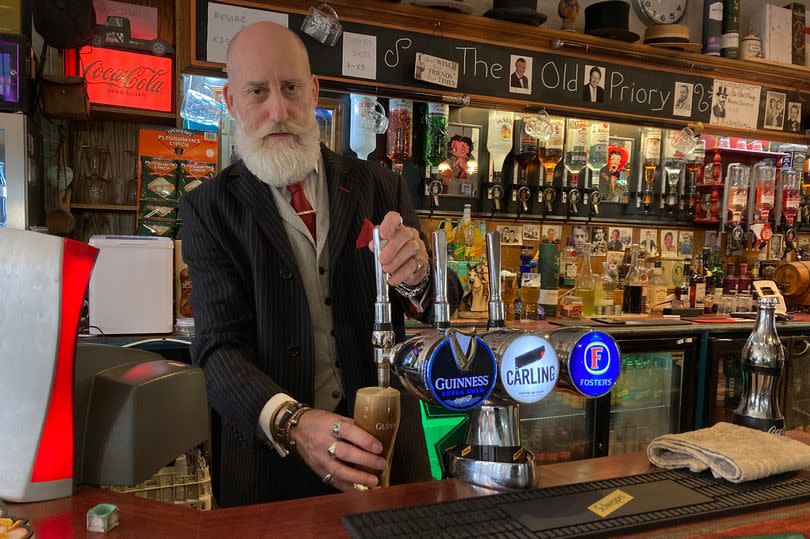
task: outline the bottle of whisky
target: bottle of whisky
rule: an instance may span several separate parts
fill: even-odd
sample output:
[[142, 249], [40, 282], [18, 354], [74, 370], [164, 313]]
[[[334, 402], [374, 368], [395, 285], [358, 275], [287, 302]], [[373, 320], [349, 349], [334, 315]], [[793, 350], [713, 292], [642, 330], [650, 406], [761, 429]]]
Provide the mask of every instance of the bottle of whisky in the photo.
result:
[[704, 272], [701, 259], [696, 257], [695, 262], [695, 268], [690, 279], [689, 284], [690, 290], [689, 295], [691, 308], [699, 309], [703, 310], [706, 291], [706, 285]]

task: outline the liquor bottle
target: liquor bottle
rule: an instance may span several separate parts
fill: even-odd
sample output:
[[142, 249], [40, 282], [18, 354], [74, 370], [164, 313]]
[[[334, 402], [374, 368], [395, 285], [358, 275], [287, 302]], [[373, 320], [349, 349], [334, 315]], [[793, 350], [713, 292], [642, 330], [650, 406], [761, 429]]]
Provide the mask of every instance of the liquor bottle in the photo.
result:
[[474, 226], [471, 219], [471, 204], [465, 204], [462, 217], [454, 233], [453, 240], [453, 259], [457, 261], [467, 260], [467, 245], [472, 246], [472, 227]]
[[554, 129], [551, 136], [548, 140], [540, 142], [539, 156], [544, 169], [542, 184], [546, 186], [552, 185], [554, 172], [562, 157], [563, 153], [563, 149], [564, 123], [562, 118], [550, 118], [549, 122], [553, 125]]
[[710, 314], [714, 312], [715, 304], [715, 298], [716, 280], [712, 270], [712, 262], [711, 249], [707, 247], [704, 247], [702, 252], [705, 283], [705, 290], [703, 306], [704, 310], [704, 314]]
[[784, 418], [780, 410], [779, 383], [784, 366], [784, 350], [776, 330], [775, 319], [775, 310], [778, 300], [774, 297], [760, 297], [757, 303], [757, 316], [754, 328], [743, 349], [741, 363], [743, 386], [740, 403], [732, 415], [732, 423], [772, 433], [784, 435]]
[[495, 110], [489, 111], [488, 124], [487, 151], [489, 151], [490, 159], [489, 183], [500, 182], [505, 158], [512, 148], [514, 113]]
[[535, 158], [537, 154], [537, 139], [533, 137], [526, 132], [524, 118], [516, 118], [514, 123], [513, 136], [513, 152], [515, 160], [518, 165], [519, 177], [512, 181], [525, 186], [528, 182], [527, 178], [528, 166]]
[[661, 143], [662, 133], [661, 129], [655, 128], [645, 128], [642, 133], [643, 141], [643, 162], [644, 174], [643, 178], [644, 182], [643, 195], [644, 213], [648, 215], [653, 204], [655, 174], [661, 159]]
[[591, 317], [594, 313], [594, 298], [597, 278], [592, 272], [590, 255], [592, 246], [590, 243], [586, 243], [583, 252], [581, 267], [575, 281], [576, 287], [576, 295], [581, 297], [583, 302], [583, 317]]
[[357, 155], [359, 159], [368, 159], [368, 156], [376, 149], [376, 133], [361, 121], [361, 114], [370, 114], [374, 112], [377, 105], [377, 101], [376, 97], [356, 94], [351, 94], [350, 98], [352, 114], [350, 124], [350, 147]]
[[540, 303], [548, 317], [553, 317], [557, 315], [558, 292], [560, 280], [560, 256], [555, 243], [541, 243], [539, 254], [539, 266], [541, 278]]
[[577, 253], [574, 245], [574, 241], [572, 237], [568, 237], [566, 241], [566, 246], [563, 252], [561, 261], [560, 282], [560, 287], [572, 287], [576, 284], [575, 280], [577, 273]]
[[748, 193], [750, 169], [745, 165], [738, 163], [733, 163], [728, 166], [727, 177], [729, 186], [728, 205], [729, 214], [727, 218], [729, 222], [737, 224], [741, 223], [745, 214], [747, 206]]
[[722, 285], [722, 291], [723, 295], [736, 295], [738, 287], [738, 278], [735, 274], [735, 265], [730, 263], [727, 267], [726, 275], [723, 280]]
[[690, 279], [689, 284], [690, 289], [689, 296], [689, 307], [703, 310], [706, 291], [706, 285], [704, 272], [701, 259], [697, 256], [695, 259], [695, 268]]
[[677, 306], [681, 308], [690, 308], [690, 284], [692, 271], [690, 261], [685, 261], [683, 269], [683, 279], [680, 284], [676, 287], [675, 294], [677, 302]]
[[773, 209], [775, 200], [775, 187], [776, 167], [769, 162], [765, 161], [756, 164], [754, 168], [754, 176], [756, 184], [755, 207], [756, 211], [754, 219], [757, 222], [764, 223], [769, 221], [770, 211]]
[[587, 166], [590, 171], [590, 183], [585, 185], [586, 188], [599, 189], [599, 174], [602, 168], [607, 165], [610, 128], [609, 122], [601, 122], [595, 121], [590, 124], [589, 141], [589, 149]]
[[639, 314], [642, 312], [643, 290], [641, 273], [638, 268], [639, 260], [639, 245], [634, 243], [631, 247], [631, 262], [629, 270], [625, 278], [623, 293], [622, 311], [625, 313]]
[[614, 294], [617, 287], [617, 282], [610, 270], [610, 263], [606, 262], [602, 262], [602, 272], [595, 284], [594, 297], [594, 310], [597, 315], [610, 315], [614, 314]]
[[398, 173], [402, 172], [405, 161], [412, 156], [413, 104], [412, 100], [398, 99], [391, 99], [389, 103], [389, 122], [387, 130], [387, 157], [391, 160], [393, 170]]
[[721, 56], [729, 58], [737, 58], [739, 46], [739, 28], [740, 0], [723, 0], [722, 33], [720, 38]]
[[701, 139], [698, 134], [695, 137], [697, 145], [687, 159], [687, 165], [686, 208], [689, 215], [694, 217], [698, 200], [697, 187], [698, 176], [703, 166], [705, 158], [705, 141]]
[[800, 185], [799, 176], [794, 169], [783, 169], [781, 173], [782, 187], [782, 213], [784, 216], [787, 227], [792, 227], [796, 217], [799, 208], [800, 198]]
[[723, 0], [704, 0], [702, 36], [703, 54], [715, 56], [720, 56], [723, 14]]
[[449, 106], [437, 103], [428, 103], [427, 108], [425, 139], [424, 158], [428, 167], [428, 176], [432, 177], [438, 174], [438, 167], [447, 157], [447, 127], [449, 116]]
[[663, 277], [662, 265], [660, 261], [656, 261], [653, 269], [652, 276], [648, 284], [648, 300], [647, 304], [649, 313], [654, 314], [662, 314], [668, 295], [668, 290], [666, 282]]
[[738, 294], [750, 294], [751, 292], [752, 280], [747, 271], [748, 265], [744, 263], [739, 265], [739, 273], [737, 291]]

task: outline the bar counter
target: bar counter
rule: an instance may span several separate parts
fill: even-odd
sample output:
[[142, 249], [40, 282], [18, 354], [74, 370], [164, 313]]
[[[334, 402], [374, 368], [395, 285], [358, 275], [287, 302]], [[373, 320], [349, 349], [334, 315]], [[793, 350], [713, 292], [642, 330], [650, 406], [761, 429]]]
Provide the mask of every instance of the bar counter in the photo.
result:
[[[455, 479], [396, 486], [365, 493], [349, 493], [204, 512], [89, 487], [81, 487], [75, 496], [51, 501], [25, 504], [8, 504], [12, 515], [30, 519], [38, 539], [82, 537], [99, 539], [102, 535], [85, 531], [86, 512], [98, 503], [113, 503], [119, 506], [120, 525], [103, 537], [116, 538], [214, 538], [349, 537], [340, 519], [345, 514], [424, 504], [490, 494], [495, 491], [472, 486]], [[810, 501], [802, 503], [787, 505], [710, 520], [699, 520], [680, 525], [639, 532], [630, 537], [734, 537], [791, 532], [810, 533]], [[537, 487], [548, 487], [634, 475], [655, 470], [642, 453], [537, 466]], [[790, 436], [810, 445], [810, 433], [791, 431]], [[810, 475], [810, 468], [800, 473]]]

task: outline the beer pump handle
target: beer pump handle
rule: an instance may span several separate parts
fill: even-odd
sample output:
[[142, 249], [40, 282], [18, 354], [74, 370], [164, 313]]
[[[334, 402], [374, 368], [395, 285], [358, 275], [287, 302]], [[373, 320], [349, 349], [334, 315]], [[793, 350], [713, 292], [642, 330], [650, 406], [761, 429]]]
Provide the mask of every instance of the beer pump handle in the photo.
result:
[[450, 309], [447, 297], [447, 238], [445, 230], [438, 230], [433, 232], [434, 278], [434, 329], [445, 329], [450, 327]]
[[488, 307], [488, 329], [499, 328], [504, 327], [505, 311], [504, 304], [501, 297], [501, 286], [500, 275], [501, 271], [500, 242], [500, 233], [496, 231], [486, 233], [486, 241], [489, 282], [490, 295]]
[[390, 367], [387, 352], [394, 344], [395, 337], [391, 320], [391, 307], [388, 288], [387, 278], [379, 259], [380, 253], [386, 244], [386, 240], [381, 240], [379, 225], [373, 228], [373, 239], [376, 287], [376, 297], [374, 309], [375, 320], [372, 335], [372, 343], [374, 350], [374, 358], [378, 376], [378, 386], [383, 387], [390, 387]]

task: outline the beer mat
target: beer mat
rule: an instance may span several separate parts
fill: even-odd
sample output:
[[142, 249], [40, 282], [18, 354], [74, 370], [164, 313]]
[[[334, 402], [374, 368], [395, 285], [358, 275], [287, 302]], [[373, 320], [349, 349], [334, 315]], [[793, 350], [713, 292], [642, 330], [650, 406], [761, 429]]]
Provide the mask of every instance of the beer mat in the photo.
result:
[[680, 434], [666, 434], [655, 439], [647, 446], [647, 454], [651, 463], [664, 469], [688, 468], [695, 473], [709, 469], [715, 477], [738, 483], [749, 481], [810, 467], [810, 446], [779, 434], [761, 431], [738, 425], [722, 422], [711, 427]]
[[343, 524], [353, 537], [536, 537], [541, 538], [564, 537], [601, 537], [682, 524], [689, 521], [702, 520], [800, 502], [810, 499], [810, 480], [805, 472], [791, 473], [741, 484], [735, 484], [714, 478], [708, 473], [693, 473], [686, 470], [660, 470], [654, 472], [618, 478], [537, 489], [495, 494], [410, 507], [344, 515]]

